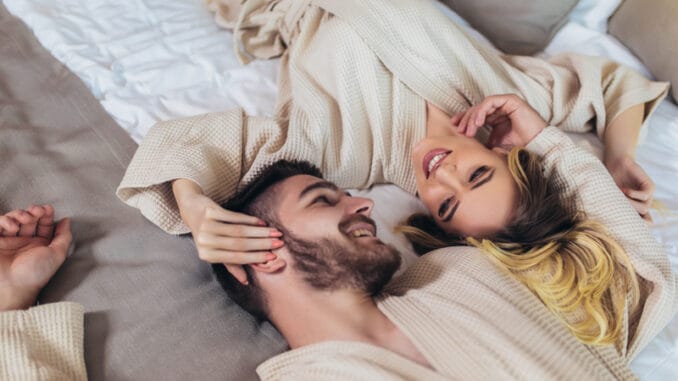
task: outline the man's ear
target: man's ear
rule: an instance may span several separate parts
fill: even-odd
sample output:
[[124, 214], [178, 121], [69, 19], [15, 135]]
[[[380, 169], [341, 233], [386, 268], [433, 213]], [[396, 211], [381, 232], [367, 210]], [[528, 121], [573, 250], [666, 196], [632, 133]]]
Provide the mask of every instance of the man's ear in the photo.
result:
[[284, 269], [286, 265], [286, 261], [279, 255], [275, 259], [262, 263], [256, 263], [248, 265], [253, 269], [258, 272], [269, 273], [273, 273], [278, 272]]

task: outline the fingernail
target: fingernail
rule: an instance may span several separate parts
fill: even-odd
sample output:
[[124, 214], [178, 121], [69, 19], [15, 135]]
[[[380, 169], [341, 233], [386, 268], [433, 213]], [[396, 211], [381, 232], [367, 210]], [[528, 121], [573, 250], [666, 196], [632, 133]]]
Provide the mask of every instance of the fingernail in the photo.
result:
[[270, 253], [266, 255], [266, 262], [271, 261], [277, 259], [277, 255], [273, 254], [274, 253]]
[[284, 234], [283, 233], [276, 229], [272, 229], [270, 232], [269, 237], [280, 237]]
[[257, 224], [261, 226], [266, 226], [267, 224], [266, 222], [262, 220], [258, 220]]
[[278, 248], [284, 245], [284, 242], [281, 240], [275, 239], [277, 240], [273, 240], [272, 243], [273, 248]]

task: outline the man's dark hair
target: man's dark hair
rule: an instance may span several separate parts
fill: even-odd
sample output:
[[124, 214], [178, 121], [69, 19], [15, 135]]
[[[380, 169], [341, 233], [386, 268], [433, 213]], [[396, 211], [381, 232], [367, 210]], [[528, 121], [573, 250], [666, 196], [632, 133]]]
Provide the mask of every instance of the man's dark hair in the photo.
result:
[[[274, 212], [273, 204], [274, 192], [269, 192], [272, 187], [286, 179], [298, 175], [306, 175], [323, 178], [321, 171], [313, 165], [305, 161], [297, 161], [279, 160], [261, 170], [255, 178], [241, 189], [228, 201], [221, 206], [225, 209], [251, 215], [273, 224], [277, 223], [277, 217]], [[222, 263], [212, 264], [213, 270], [219, 283], [231, 299], [245, 310], [260, 320], [267, 320], [266, 304], [263, 292], [259, 286], [250, 267], [246, 265], [244, 268], [248, 277], [249, 285], [243, 285], [229, 272]]]

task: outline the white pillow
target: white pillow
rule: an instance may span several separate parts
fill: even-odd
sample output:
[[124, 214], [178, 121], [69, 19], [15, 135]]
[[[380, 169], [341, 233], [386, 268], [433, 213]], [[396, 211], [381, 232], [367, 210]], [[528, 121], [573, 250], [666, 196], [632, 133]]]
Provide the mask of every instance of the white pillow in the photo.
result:
[[569, 20], [576, 22], [590, 29], [596, 30], [602, 33], [607, 33], [608, 20], [622, 2], [622, 0], [581, 0], [576, 6], [569, 16]]

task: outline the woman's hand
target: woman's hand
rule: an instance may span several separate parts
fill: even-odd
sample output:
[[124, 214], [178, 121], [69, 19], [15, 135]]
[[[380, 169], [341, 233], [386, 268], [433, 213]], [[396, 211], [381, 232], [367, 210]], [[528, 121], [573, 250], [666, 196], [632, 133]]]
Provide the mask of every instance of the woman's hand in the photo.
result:
[[54, 209], [49, 205], [33, 206], [26, 210], [15, 210], [0, 217], [0, 311], [5, 311], [28, 308], [34, 304], [40, 291], [55, 273], [64, 261], [72, 238], [70, 228], [70, 221], [66, 219], [62, 220], [55, 228], [54, 217]]
[[469, 137], [475, 136], [479, 128], [486, 124], [493, 128], [487, 143], [488, 147], [525, 146], [548, 125], [535, 110], [521, 98], [512, 94], [488, 96], [479, 104], [474, 106], [463, 112], [455, 114], [451, 119], [451, 124], [457, 127], [457, 131]]
[[655, 184], [645, 172], [637, 163], [632, 156], [628, 155], [610, 159], [606, 157], [605, 165], [616, 183], [642, 218], [650, 224], [652, 220], [649, 211], [653, 200], [653, 196], [655, 189]]
[[609, 123], [604, 132], [603, 141], [605, 147], [603, 157], [603, 161], [616, 183], [643, 219], [651, 224], [652, 220], [648, 211], [652, 203], [655, 186], [653, 182], [635, 160], [635, 154], [639, 132], [642, 126], [645, 112], [645, 107], [642, 103], [625, 110]]
[[190, 229], [194, 239], [200, 259], [212, 263], [223, 263], [231, 274], [243, 284], [248, 284], [247, 275], [241, 265], [246, 264], [266, 262], [277, 258], [271, 251], [284, 245], [283, 241], [279, 239], [283, 235], [277, 229], [266, 227], [266, 222], [254, 217], [224, 209], [208, 197], [204, 195], [201, 188], [191, 180], [183, 179], [173, 181], [173, 190], [182, 218]]

